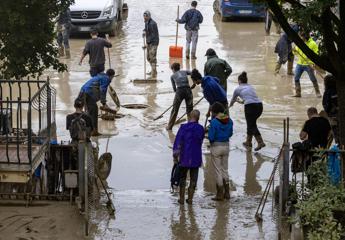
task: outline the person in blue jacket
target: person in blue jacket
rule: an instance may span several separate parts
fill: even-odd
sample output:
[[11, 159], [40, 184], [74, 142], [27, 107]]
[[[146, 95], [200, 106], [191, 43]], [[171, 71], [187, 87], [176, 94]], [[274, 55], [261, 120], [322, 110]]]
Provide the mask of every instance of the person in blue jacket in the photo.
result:
[[218, 201], [222, 201], [225, 199], [230, 199], [230, 192], [228, 166], [228, 160], [230, 148], [229, 140], [233, 133], [233, 122], [225, 111], [224, 105], [216, 101], [211, 107], [212, 118], [208, 132], [208, 138], [211, 144], [210, 148], [212, 163], [214, 165], [216, 176], [216, 187], [217, 191], [216, 195], [212, 200]]
[[192, 200], [197, 183], [199, 167], [201, 166], [202, 162], [202, 145], [204, 138], [204, 130], [203, 126], [198, 123], [200, 115], [200, 112], [197, 110], [192, 110], [190, 114], [190, 119], [188, 123], [181, 125], [176, 136], [173, 148], [173, 153], [174, 159], [178, 159], [181, 174], [180, 183], [180, 198], [178, 202], [183, 205], [184, 204], [185, 194], [186, 181], [188, 170], [190, 177], [190, 182], [188, 190], [188, 199], [185, 201], [189, 204], [192, 204]]
[[211, 106], [216, 102], [218, 102], [222, 104], [224, 108], [226, 113], [228, 113], [228, 104], [227, 95], [225, 91], [220, 84], [219, 79], [215, 77], [210, 76], [206, 76], [202, 77], [201, 73], [196, 69], [193, 69], [191, 74], [191, 78], [192, 78], [194, 85], [193, 83], [192, 89], [197, 85], [201, 84], [201, 85], [205, 99], [209, 102], [210, 106], [206, 116], [209, 117], [210, 115]]
[[79, 97], [85, 101], [86, 111], [89, 115], [91, 117], [94, 128], [90, 136], [99, 136], [100, 134], [98, 131], [98, 109], [97, 102], [100, 100], [104, 108], [109, 108], [106, 103], [106, 96], [108, 88], [111, 82], [115, 75], [115, 71], [112, 69], [108, 69], [106, 73], [100, 73], [86, 82], [82, 87], [80, 92]]

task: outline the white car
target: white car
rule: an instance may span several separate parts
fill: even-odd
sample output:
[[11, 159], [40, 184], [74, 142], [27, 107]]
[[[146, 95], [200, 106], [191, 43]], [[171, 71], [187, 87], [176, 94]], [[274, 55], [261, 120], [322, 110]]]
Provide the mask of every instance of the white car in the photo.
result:
[[71, 33], [88, 33], [92, 30], [96, 30], [100, 33], [105, 33], [114, 36], [116, 31], [117, 23], [122, 20], [123, 0], [75, 0], [75, 3], [70, 7], [71, 15], [71, 20], [72, 24], [71, 29]]

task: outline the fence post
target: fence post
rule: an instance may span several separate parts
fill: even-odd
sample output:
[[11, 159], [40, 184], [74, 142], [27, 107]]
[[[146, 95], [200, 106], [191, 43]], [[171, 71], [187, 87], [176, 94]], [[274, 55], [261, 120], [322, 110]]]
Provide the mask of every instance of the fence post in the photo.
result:
[[51, 103], [52, 97], [51, 95], [50, 80], [48, 76], [47, 81], [47, 126], [49, 142], [50, 142], [51, 138], [51, 123], [52, 101]]
[[288, 199], [289, 191], [289, 160], [290, 156], [289, 149], [290, 151], [289, 134], [289, 118], [287, 118], [284, 122], [284, 133], [283, 154], [283, 159], [280, 163], [280, 186], [279, 191], [280, 189], [279, 200], [279, 217], [281, 226], [282, 226], [284, 217], [285, 216], [286, 204]]

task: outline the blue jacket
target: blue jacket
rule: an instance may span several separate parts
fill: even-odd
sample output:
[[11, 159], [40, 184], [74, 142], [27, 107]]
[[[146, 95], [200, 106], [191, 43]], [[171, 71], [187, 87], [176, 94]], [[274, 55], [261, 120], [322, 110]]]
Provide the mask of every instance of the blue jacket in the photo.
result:
[[217, 78], [210, 76], [206, 76], [202, 78], [202, 82], [201, 85], [203, 89], [203, 92], [204, 96], [209, 103], [211, 105], [215, 103], [215, 102], [219, 102], [223, 103], [227, 102], [227, 96], [225, 91], [221, 86], [219, 82], [218, 78]]
[[219, 142], [229, 142], [229, 138], [233, 135], [233, 121], [225, 114], [221, 113], [211, 120], [210, 125], [208, 132], [208, 136], [210, 143]]
[[193, 168], [200, 167], [202, 163], [202, 145], [204, 137], [204, 128], [199, 123], [195, 122], [190, 122], [181, 125], [176, 136], [173, 148], [174, 155], [179, 156], [179, 160], [180, 166], [189, 168]]
[[81, 90], [82, 93], [85, 93], [92, 97], [96, 102], [100, 100], [102, 104], [106, 104], [106, 97], [108, 86], [109, 86], [111, 81], [110, 80], [108, 76], [104, 73], [101, 73], [87, 81], [82, 87]]
[[201, 13], [197, 10], [193, 8], [191, 8], [184, 13], [181, 19], [177, 20], [177, 22], [181, 24], [185, 23], [185, 29], [188, 30], [199, 30], [199, 23], [200, 25], [203, 21], [203, 17]]

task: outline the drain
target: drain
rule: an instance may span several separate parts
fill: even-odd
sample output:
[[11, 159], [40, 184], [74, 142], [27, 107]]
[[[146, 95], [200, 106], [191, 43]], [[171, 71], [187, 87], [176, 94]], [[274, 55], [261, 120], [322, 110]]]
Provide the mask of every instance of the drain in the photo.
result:
[[121, 105], [121, 107], [129, 109], [145, 109], [150, 107], [149, 105], [143, 104], [124, 104], [126, 105]]

